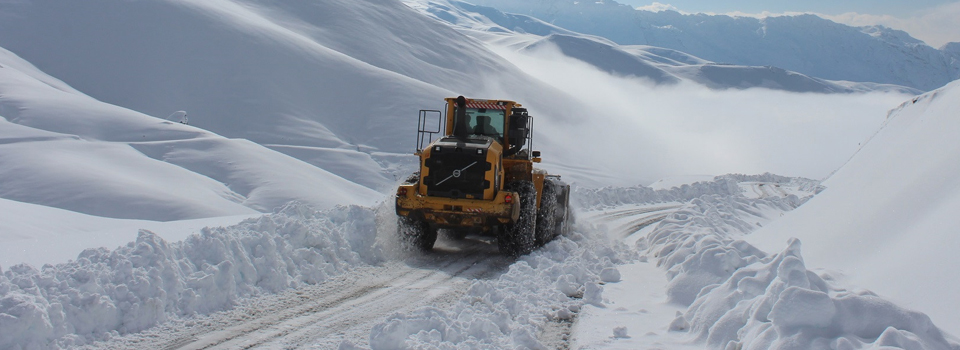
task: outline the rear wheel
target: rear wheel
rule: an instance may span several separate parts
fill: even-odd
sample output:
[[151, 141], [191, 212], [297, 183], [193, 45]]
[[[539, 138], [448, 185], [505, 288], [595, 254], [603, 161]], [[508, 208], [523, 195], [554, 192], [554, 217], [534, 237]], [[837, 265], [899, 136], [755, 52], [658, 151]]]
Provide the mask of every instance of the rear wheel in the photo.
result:
[[519, 198], [520, 212], [519, 218], [516, 222], [503, 225], [498, 233], [498, 247], [501, 253], [512, 256], [517, 256], [529, 253], [534, 249], [536, 242], [537, 210], [536, 199], [536, 189], [531, 181], [516, 181], [506, 185], [505, 190], [516, 192]]
[[428, 251], [432, 249], [437, 239], [437, 229], [430, 226], [428, 222], [420, 215], [412, 214], [409, 216], [400, 216], [398, 219], [398, 231], [400, 238], [400, 243], [405, 249], [410, 250]]
[[541, 196], [541, 201], [537, 224], [537, 246], [544, 245], [559, 236], [568, 233], [573, 223], [573, 216], [569, 204], [570, 187], [557, 177], [546, 177], [544, 181], [543, 192]]
[[547, 178], [544, 182], [541, 196], [540, 205], [537, 215], [536, 234], [536, 245], [541, 246], [547, 243], [551, 240], [559, 233], [558, 228], [559, 221], [562, 220], [562, 215], [558, 218], [559, 209], [558, 196], [559, 186], [553, 182], [551, 178]]
[[569, 233], [575, 223], [575, 218], [569, 202], [570, 194], [570, 186], [562, 181], [559, 181], [561, 190], [559, 194], [558, 201], [557, 215], [558, 217], [556, 225], [558, 235], [565, 235]]

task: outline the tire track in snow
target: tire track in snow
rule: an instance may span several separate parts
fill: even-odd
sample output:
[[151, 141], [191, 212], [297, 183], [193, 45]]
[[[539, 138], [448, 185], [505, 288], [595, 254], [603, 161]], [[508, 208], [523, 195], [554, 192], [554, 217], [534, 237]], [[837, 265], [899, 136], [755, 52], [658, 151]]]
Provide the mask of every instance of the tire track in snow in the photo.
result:
[[779, 183], [752, 183], [751, 186], [754, 193], [758, 195], [758, 198], [762, 199], [770, 197], [786, 197], [790, 195], [783, 189], [781, 187]]
[[616, 229], [612, 233], [621, 238], [626, 238], [643, 229], [651, 225], [656, 224], [681, 207], [683, 204], [679, 204], [660, 205], [635, 208], [622, 209], [599, 213], [594, 215], [589, 219], [602, 223], [616, 225]]
[[[462, 284], [463, 290], [471, 284], [474, 276], [470, 271], [478, 273], [487, 272], [492, 266], [478, 263], [487, 260], [488, 256], [480, 256], [477, 250], [466, 256], [461, 258], [439, 270], [425, 270], [424, 275], [414, 274], [413, 278], [402, 278], [395, 282], [396, 286], [380, 289], [348, 301], [343, 307], [324, 311], [310, 316], [306, 323], [289, 322], [285, 324], [290, 330], [241, 348], [285, 349], [302, 347], [308, 345], [312, 347], [319, 344], [309, 344], [316, 339], [325, 339], [325, 344], [321, 344], [323, 348], [338, 346], [341, 339], [331, 338], [333, 334], [344, 330], [331, 327], [329, 325], [349, 325], [361, 332], [363, 336], [368, 336], [370, 328], [385, 316], [383, 310], [393, 306], [402, 306], [389, 312], [392, 313], [404, 310], [411, 310], [414, 303], [417, 307], [434, 304], [436, 300], [450, 296], [449, 292], [462, 291], [452, 285], [452, 281]], [[364, 343], [353, 340], [360, 338], [350, 337], [354, 343]], [[225, 348], [235, 348], [227, 343]], [[458, 298], [461, 293], [452, 293]], [[451, 302], [457, 298], [449, 298]], [[378, 317], [368, 317], [375, 314]]]
[[615, 219], [658, 211], [671, 210], [679, 208], [682, 205], [676, 204], [678, 205], [670, 205], [650, 207], [640, 208], [636, 208], [619, 210], [608, 212], [601, 214], [596, 217], [598, 219], [602, 219], [611, 220]]
[[611, 224], [615, 224], [617, 228], [613, 233], [621, 238], [626, 238], [643, 229], [662, 220], [683, 206], [679, 204], [660, 205], [635, 208], [622, 209], [596, 214], [589, 219], [600, 223]]
[[631, 235], [639, 231], [648, 226], [659, 222], [667, 217], [672, 211], [669, 213], [657, 214], [643, 217], [636, 219], [621, 227], [620, 231], [623, 232], [623, 238], [629, 237]]

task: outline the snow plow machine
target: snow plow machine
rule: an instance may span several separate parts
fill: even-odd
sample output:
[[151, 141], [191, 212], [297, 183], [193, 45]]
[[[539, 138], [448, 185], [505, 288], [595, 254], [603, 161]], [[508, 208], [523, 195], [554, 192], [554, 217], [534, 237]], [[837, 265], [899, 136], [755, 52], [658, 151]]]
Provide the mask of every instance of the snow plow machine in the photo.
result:
[[427, 251], [432, 249], [440, 230], [455, 238], [463, 238], [469, 234], [495, 236], [500, 253], [513, 256], [523, 255], [550, 241], [567, 230], [572, 217], [569, 205], [570, 186], [561, 181], [559, 175], [548, 175], [546, 171], [532, 166], [541, 160], [539, 151], [532, 151], [532, 118], [522, 106], [514, 101], [469, 99], [461, 97], [447, 98], [445, 110], [420, 110], [416, 154], [419, 158], [419, 170], [399, 186], [396, 195], [396, 209], [400, 241], [409, 248]]

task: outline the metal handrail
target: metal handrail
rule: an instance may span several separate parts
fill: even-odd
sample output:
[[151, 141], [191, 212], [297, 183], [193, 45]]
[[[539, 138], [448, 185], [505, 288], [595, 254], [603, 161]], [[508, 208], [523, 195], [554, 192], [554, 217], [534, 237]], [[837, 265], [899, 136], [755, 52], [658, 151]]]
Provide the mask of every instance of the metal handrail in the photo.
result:
[[[419, 110], [418, 129], [418, 135], [416, 151], [418, 154], [423, 150], [423, 146], [430, 144], [433, 140], [433, 135], [441, 133], [445, 119], [442, 116], [442, 112], [438, 110]], [[437, 121], [435, 130], [431, 129], [427, 129], [428, 125], [428, 115], [431, 115], [436, 112]]]

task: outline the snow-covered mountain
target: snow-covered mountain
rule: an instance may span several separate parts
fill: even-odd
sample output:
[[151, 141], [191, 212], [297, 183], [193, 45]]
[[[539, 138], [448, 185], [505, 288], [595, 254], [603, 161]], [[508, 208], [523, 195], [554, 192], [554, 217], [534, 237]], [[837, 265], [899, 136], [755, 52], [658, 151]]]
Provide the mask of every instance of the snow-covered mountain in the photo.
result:
[[[925, 44], [904, 32], [879, 26], [855, 28], [810, 15], [758, 18], [699, 14], [682, 14], [672, 11], [653, 12], [638, 10], [611, 0], [601, 1], [550, 0], [542, 1], [477, 0], [472, 2], [506, 12], [531, 16], [567, 30], [604, 37], [622, 45], [646, 45], [678, 50], [713, 62], [749, 66], [774, 66], [823, 79], [902, 85], [926, 91], [937, 88], [960, 77], [960, 62], [951, 59], [950, 43], [938, 50]], [[499, 16], [489, 16], [491, 20], [507, 28], [526, 30], [525, 22]]]
[[796, 92], [843, 93], [870, 91], [899, 91], [911, 94], [920, 93], [920, 90], [899, 85], [864, 82], [833, 81], [809, 76], [769, 65], [752, 66], [713, 62], [676, 49], [647, 45], [621, 45], [603, 37], [578, 33], [550, 24], [526, 15], [505, 13], [494, 8], [475, 5], [460, 1], [421, 1], [409, 0], [407, 4], [429, 16], [452, 25], [470, 35], [488, 41], [509, 42], [509, 46], [521, 52], [533, 51], [546, 47], [556, 48], [564, 55], [584, 62], [613, 75], [643, 78], [657, 84], [674, 84], [682, 79], [705, 85], [714, 89], [744, 89], [757, 87]]

